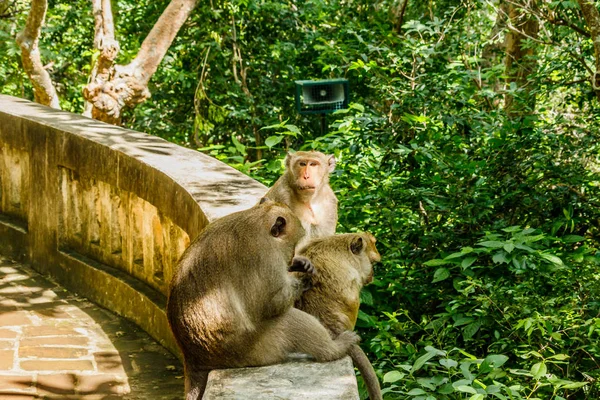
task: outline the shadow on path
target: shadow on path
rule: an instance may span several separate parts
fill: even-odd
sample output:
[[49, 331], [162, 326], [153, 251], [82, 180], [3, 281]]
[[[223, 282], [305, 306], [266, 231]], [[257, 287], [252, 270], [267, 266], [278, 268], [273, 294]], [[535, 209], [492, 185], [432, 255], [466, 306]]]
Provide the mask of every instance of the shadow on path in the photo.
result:
[[183, 398], [183, 372], [180, 362], [170, 353], [135, 325], [88, 301], [71, 293], [27, 267], [0, 257], [0, 400], [51, 399], [138, 399], [167, 400]]

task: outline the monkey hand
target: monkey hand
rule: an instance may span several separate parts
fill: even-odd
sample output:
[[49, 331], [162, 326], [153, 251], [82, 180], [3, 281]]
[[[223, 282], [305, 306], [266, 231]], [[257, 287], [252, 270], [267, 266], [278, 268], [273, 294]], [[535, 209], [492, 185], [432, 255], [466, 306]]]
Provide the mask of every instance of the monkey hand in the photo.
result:
[[311, 275], [307, 274], [303, 274], [299, 279], [301, 283], [302, 288], [302, 292], [305, 292], [313, 288], [313, 283]]
[[311, 261], [308, 258], [300, 256], [295, 256], [293, 259], [291, 264], [288, 269], [289, 272], [304, 272], [308, 274], [314, 275], [316, 272], [315, 268]]

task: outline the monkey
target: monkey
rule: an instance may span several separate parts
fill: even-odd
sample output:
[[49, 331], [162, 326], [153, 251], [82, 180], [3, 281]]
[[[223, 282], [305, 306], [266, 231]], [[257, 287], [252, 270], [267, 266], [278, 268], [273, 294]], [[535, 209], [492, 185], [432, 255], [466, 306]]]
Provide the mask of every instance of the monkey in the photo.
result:
[[338, 200], [329, 184], [329, 174], [335, 170], [336, 160], [334, 156], [315, 151], [299, 151], [294, 153], [288, 153], [285, 159], [285, 173], [278, 179], [265, 196], [273, 200], [288, 205], [300, 220], [306, 232], [306, 236], [298, 245], [299, 249], [311, 239], [335, 234], [338, 217]]
[[[305, 284], [308, 288], [295, 303], [296, 307], [316, 317], [328, 330], [333, 338], [345, 331], [353, 330], [357, 320], [360, 301], [360, 292], [363, 286], [372, 282], [373, 278], [373, 263], [381, 261], [381, 257], [375, 245], [376, 239], [371, 233], [361, 233], [340, 234], [312, 240], [302, 249], [298, 252], [298, 256], [303, 256], [309, 259], [318, 273], [311, 275], [298, 273], [294, 275], [303, 275], [302, 280], [309, 280]], [[363, 350], [356, 344], [351, 347], [349, 354], [363, 377], [371, 400], [378, 400], [382, 399], [380, 384], [374, 369]]]
[[301, 282], [288, 271], [303, 271], [309, 275], [315, 272], [309, 259], [295, 255], [295, 246], [305, 233], [299, 220], [287, 206], [265, 199], [252, 208], [225, 216], [209, 224], [182, 254], [169, 288], [167, 304], [167, 317], [174, 336], [183, 353], [186, 400], [200, 400], [205, 390], [209, 371], [213, 369], [269, 365], [285, 361], [290, 353], [306, 353], [321, 362], [338, 359], [348, 354], [349, 348], [360, 339], [353, 331], [342, 332], [335, 340], [314, 316], [292, 307], [303, 289]]

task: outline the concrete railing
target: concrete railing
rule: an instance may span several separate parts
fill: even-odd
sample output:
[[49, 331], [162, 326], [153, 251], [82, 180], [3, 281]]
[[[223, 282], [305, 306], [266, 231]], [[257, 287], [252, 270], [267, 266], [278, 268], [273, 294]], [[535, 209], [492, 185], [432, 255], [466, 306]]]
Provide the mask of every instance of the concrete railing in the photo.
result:
[[[21, 99], [0, 95], [0, 252], [31, 264], [39, 272], [53, 277], [66, 287], [133, 321], [175, 354], [179, 353], [169, 328], [164, 310], [168, 286], [179, 258], [192, 239], [210, 222], [222, 216], [251, 207], [267, 191], [264, 186], [219, 161], [195, 151], [183, 148], [156, 137], [106, 124], [74, 114], [55, 110]], [[338, 388], [347, 395], [327, 398], [356, 398], [356, 381]], [[220, 379], [212, 387], [227, 387], [244, 378]], [[335, 371], [332, 380], [349, 374], [351, 363]], [[287, 365], [278, 371], [285, 377]], [[236, 398], [235, 389], [226, 389]]]

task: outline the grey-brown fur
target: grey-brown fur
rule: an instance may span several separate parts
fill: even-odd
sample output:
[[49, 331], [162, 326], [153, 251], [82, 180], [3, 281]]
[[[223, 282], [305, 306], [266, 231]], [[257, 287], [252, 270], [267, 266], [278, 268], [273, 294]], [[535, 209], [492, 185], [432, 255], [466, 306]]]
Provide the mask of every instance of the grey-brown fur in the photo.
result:
[[291, 352], [307, 353], [322, 361], [337, 359], [347, 354], [350, 346], [359, 339], [352, 331], [343, 333], [333, 341], [327, 331], [313, 316], [292, 307], [301, 289], [299, 282], [287, 269], [311, 271], [312, 266], [305, 258], [294, 256], [295, 245], [304, 233], [300, 222], [286, 206], [267, 201], [247, 210], [229, 215], [210, 224], [193, 242], [182, 256], [171, 285], [167, 308], [167, 314], [172, 330], [184, 356], [186, 400], [202, 398], [209, 369], [266, 365], [284, 361]]
[[[304, 276], [303, 280], [309, 280], [312, 287], [304, 292], [299, 300], [295, 303], [296, 307], [314, 316], [329, 330], [333, 338], [342, 332], [354, 329], [360, 304], [360, 292], [363, 286], [371, 282], [373, 278], [373, 263], [380, 261], [380, 256], [375, 246], [375, 239], [369, 232], [335, 235], [313, 240], [306, 245], [298, 254], [309, 259], [318, 273], [311, 276]], [[377, 400], [382, 399], [380, 385], [376, 374], [366, 355], [358, 345], [352, 345], [350, 355], [364, 378], [371, 400]]]

